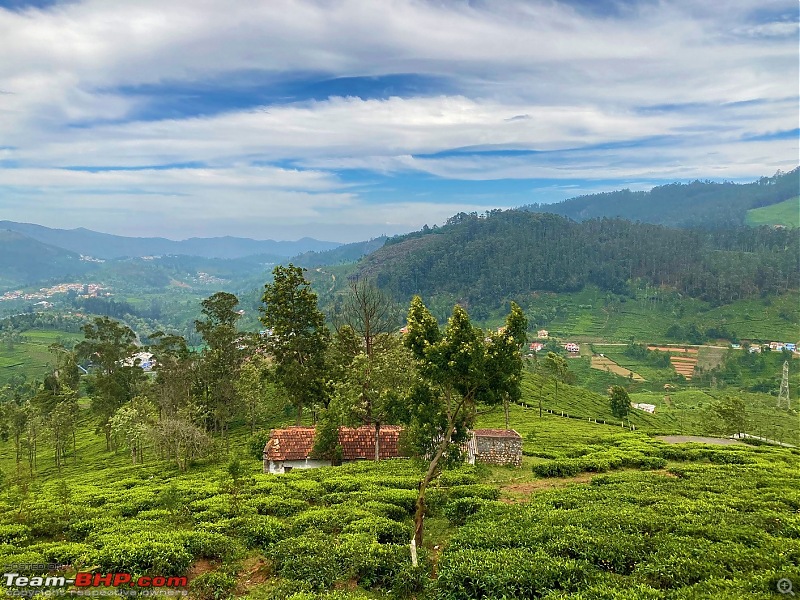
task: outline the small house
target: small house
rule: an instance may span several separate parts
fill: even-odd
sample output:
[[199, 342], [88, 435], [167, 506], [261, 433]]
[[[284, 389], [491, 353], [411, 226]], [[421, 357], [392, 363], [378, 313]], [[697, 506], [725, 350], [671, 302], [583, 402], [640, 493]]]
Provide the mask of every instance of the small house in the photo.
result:
[[530, 351], [535, 352], [539, 352], [544, 348], [544, 344], [540, 342], [532, 342], [529, 347]]
[[542, 339], [546, 339], [549, 337], [549, 333], [547, 329], [537, 330], [537, 338]]
[[467, 455], [467, 461], [471, 464], [482, 463], [502, 466], [506, 465], [518, 467], [521, 465], [522, 449], [522, 439], [519, 433], [514, 430], [498, 429], [477, 429], [470, 432], [466, 445]]
[[651, 414], [655, 414], [656, 407], [655, 405], [646, 403], [632, 403], [632, 407], [635, 409], [641, 410]]
[[[296, 426], [282, 429], [273, 429], [263, 451], [263, 472], [276, 474], [287, 473], [294, 469], [306, 469], [332, 465], [330, 460], [312, 458], [315, 434], [315, 428]], [[363, 426], [355, 428], [338, 427], [338, 442], [342, 449], [342, 462], [348, 462], [359, 460], [375, 460], [375, 430], [373, 426]], [[397, 458], [401, 456], [399, 450], [399, 437], [402, 427], [384, 424], [380, 429], [379, 459]]]
[[577, 343], [569, 342], [564, 345], [565, 350], [567, 350], [567, 352], [573, 353], [577, 353], [580, 351], [580, 347]]

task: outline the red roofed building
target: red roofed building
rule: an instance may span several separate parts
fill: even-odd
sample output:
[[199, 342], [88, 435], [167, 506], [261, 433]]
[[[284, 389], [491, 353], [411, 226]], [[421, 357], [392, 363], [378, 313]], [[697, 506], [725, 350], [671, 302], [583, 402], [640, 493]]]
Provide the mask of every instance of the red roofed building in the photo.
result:
[[[331, 465], [331, 460], [311, 458], [314, 441], [315, 431], [314, 427], [302, 427], [298, 426], [281, 429], [273, 429], [263, 452], [263, 472], [268, 473], [284, 473], [296, 469], [305, 469]], [[375, 430], [373, 426], [362, 426], [357, 428], [339, 427], [339, 444], [342, 448], [342, 461], [367, 460], [375, 460]], [[401, 426], [384, 425], [380, 429], [379, 459], [395, 458], [400, 457], [398, 443]]]

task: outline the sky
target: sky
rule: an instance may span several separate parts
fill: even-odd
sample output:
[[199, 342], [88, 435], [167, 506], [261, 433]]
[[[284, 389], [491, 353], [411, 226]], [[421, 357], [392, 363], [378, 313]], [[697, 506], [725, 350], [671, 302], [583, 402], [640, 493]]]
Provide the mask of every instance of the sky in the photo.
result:
[[306, 236], [346, 243], [442, 223], [452, 214], [558, 201], [583, 194], [701, 179], [746, 182], [798, 165], [798, 4], [796, 0], [727, 0], [723, 3], [682, 0], [270, 0], [264, 3], [223, 0], [90, 0], [50, 1], [0, 0], [0, 218], [62, 228], [85, 227], [118, 235], [184, 237], [225, 235], [284, 240]]

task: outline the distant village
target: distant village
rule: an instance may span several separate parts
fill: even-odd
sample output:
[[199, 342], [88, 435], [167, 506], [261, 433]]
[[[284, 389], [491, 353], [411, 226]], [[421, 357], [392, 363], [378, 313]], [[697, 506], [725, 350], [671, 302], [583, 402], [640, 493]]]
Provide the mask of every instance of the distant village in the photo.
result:
[[[104, 296], [107, 297], [112, 295], [106, 288], [98, 284], [92, 283], [85, 284], [81, 283], [63, 283], [47, 288], [41, 288], [36, 292], [24, 292], [21, 290], [7, 291], [0, 297], [0, 301], [23, 300], [44, 300], [58, 294], [67, 293], [71, 291], [76, 292], [78, 296], [83, 298]], [[49, 308], [51, 305], [47, 302], [38, 303], [44, 308]]]

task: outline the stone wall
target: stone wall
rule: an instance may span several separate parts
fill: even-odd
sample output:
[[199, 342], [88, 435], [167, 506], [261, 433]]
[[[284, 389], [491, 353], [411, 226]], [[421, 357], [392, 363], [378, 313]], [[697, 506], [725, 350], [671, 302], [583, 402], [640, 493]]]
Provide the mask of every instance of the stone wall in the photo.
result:
[[521, 437], [488, 437], [476, 436], [475, 440], [476, 450], [476, 462], [480, 463], [498, 465], [511, 465], [517, 467], [521, 466], [522, 448], [522, 441]]

